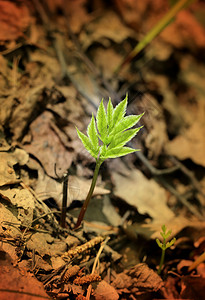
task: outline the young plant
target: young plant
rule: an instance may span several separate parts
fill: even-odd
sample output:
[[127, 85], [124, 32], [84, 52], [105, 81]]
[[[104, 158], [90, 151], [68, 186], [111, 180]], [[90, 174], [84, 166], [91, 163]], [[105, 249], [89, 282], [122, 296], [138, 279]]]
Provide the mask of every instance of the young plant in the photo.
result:
[[86, 149], [96, 160], [96, 164], [92, 181], [88, 194], [79, 215], [75, 228], [79, 227], [82, 221], [95, 187], [97, 178], [101, 164], [108, 158], [115, 158], [120, 157], [140, 150], [127, 147], [124, 145], [129, 142], [138, 132], [143, 126], [133, 129], [129, 129], [138, 123], [143, 114], [137, 115], [133, 115], [125, 116], [126, 112], [127, 104], [128, 100], [126, 95], [126, 98], [122, 101], [121, 101], [114, 109], [110, 98], [107, 107], [107, 111], [105, 108], [102, 100], [97, 111], [96, 121], [93, 115], [87, 129], [87, 136], [80, 131], [76, 128], [78, 136], [81, 140], [83, 144]]
[[162, 267], [163, 263], [164, 265], [165, 253], [166, 249], [170, 247], [175, 243], [176, 239], [177, 238], [173, 238], [171, 241], [167, 242], [166, 241], [170, 236], [172, 231], [171, 230], [167, 231], [167, 229], [165, 225], [162, 225], [162, 232], [160, 232], [161, 235], [163, 239], [163, 242], [160, 242], [159, 239], [156, 239], [156, 241], [158, 245], [162, 250], [161, 258], [159, 267], [158, 272], [159, 276], [160, 275]]

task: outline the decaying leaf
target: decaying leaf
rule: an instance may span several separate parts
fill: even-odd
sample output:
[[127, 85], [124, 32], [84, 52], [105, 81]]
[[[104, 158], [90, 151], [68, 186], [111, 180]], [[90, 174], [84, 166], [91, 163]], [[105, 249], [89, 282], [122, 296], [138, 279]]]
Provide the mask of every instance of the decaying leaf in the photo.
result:
[[20, 300], [24, 300], [29, 299], [36, 300], [40, 298], [43, 299], [51, 299], [46, 293], [43, 287], [43, 284], [38, 281], [33, 275], [32, 273], [27, 273], [26, 269], [20, 271], [17, 267], [13, 266], [12, 261], [9, 255], [5, 251], [0, 251], [0, 266], [1, 270], [0, 275], [0, 287], [1, 299]]
[[27, 6], [22, 3], [20, 4], [22, 5], [15, 5], [17, 4], [10, 2], [12, 1], [1, 1], [0, 4], [0, 29], [1, 27], [0, 36], [0, 40], [6, 41], [7, 40], [14, 40], [21, 36], [23, 36], [23, 32], [29, 24], [31, 21], [31, 16], [29, 15], [29, 11]]
[[163, 287], [163, 282], [160, 276], [158, 275], [144, 263], [140, 263], [130, 269], [118, 274], [115, 279], [112, 283], [112, 286], [116, 288], [116, 289], [119, 293], [128, 294], [132, 293], [139, 296], [145, 294], [147, 294], [155, 292], [159, 290]]
[[18, 183], [20, 180], [16, 174], [14, 168], [17, 164], [20, 166], [26, 165], [29, 159], [29, 157], [25, 150], [16, 148], [13, 152], [0, 152], [0, 161], [1, 159], [0, 168], [0, 186], [3, 186], [7, 184], [11, 184]]
[[30, 126], [31, 133], [33, 138], [31, 143], [24, 145], [24, 149], [29, 153], [33, 154], [42, 164], [47, 174], [55, 178], [56, 177], [55, 170], [55, 163], [57, 168], [57, 175], [59, 169], [63, 174], [70, 167], [72, 160], [73, 155], [72, 152], [68, 152], [66, 148], [62, 143], [58, 135], [52, 130], [51, 125], [53, 121], [53, 115], [49, 112], [45, 112], [37, 118]]
[[[38, 175], [39, 173], [39, 176], [37, 184], [35, 188], [35, 191], [38, 196], [41, 200], [45, 200], [51, 198], [55, 200], [59, 207], [63, 206], [62, 205], [63, 189], [63, 185], [54, 179], [46, 175], [41, 171], [43, 170], [39, 170]], [[73, 175], [69, 175], [68, 180], [68, 200], [67, 204], [69, 207], [73, 200], [77, 200], [81, 201], [86, 199], [85, 198], [88, 192], [90, 186], [91, 180], [89, 180], [83, 179]], [[110, 192], [109, 190], [105, 189], [102, 187], [96, 187], [93, 194], [94, 196], [98, 195], [109, 194]]]
[[114, 193], [116, 196], [121, 198], [126, 201], [130, 205], [136, 207], [138, 211], [142, 214], [149, 214], [153, 218], [153, 222], [166, 222], [174, 217], [174, 213], [170, 210], [166, 204], [167, 198], [165, 189], [161, 187], [152, 179], [147, 179], [140, 171], [136, 170], [131, 170], [129, 175], [125, 177], [120, 174], [115, 172], [112, 174], [114, 181], [115, 186]]
[[114, 288], [105, 281], [103, 279], [97, 286], [97, 287], [94, 292], [95, 299], [98, 300], [115, 300], [119, 299], [119, 295], [116, 290], [115, 288]]
[[35, 206], [35, 201], [34, 197], [27, 189], [15, 188], [10, 188], [7, 186], [1, 188], [0, 193], [1, 197], [5, 199], [11, 203], [12, 205], [17, 207], [19, 209], [15, 212], [18, 214], [18, 220], [20, 220], [22, 224], [26, 225], [30, 225], [33, 219], [33, 213]]
[[182, 135], [177, 136], [174, 140], [168, 142], [166, 146], [166, 151], [171, 155], [173, 155], [177, 157], [181, 160], [190, 159], [197, 164], [205, 167], [205, 157], [204, 153], [205, 145], [205, 127], [203, 122], [200, 122], [197, 118], [193, 123], [193, 125]]

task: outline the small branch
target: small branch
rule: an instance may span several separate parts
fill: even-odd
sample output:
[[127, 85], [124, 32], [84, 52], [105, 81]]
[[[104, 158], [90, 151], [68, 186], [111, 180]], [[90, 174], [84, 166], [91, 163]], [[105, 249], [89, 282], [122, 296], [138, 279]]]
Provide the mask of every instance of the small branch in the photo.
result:
[[62, 204], [61, 217], [60, 224], [62, 228], [65, 228], [66, 218], [67, 202], [68, 186], [68, 173], [66, 173], [64, 174], [63, 189], [63, 197]]

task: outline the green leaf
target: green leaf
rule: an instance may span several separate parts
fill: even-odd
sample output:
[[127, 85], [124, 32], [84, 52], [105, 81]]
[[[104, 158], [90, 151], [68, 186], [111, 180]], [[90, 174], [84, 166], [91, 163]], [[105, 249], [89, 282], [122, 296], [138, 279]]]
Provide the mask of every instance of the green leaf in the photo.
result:
[[106, 151], [105, 155], [101, 156], [103, 157], [100, 156], [100, 158], [104, 159], [109, 158], [114, 158], [119, 157], [132, 153], [136, 151], [140, 151], [138, 149], [134, 149], [127, 147], [117, 147]]
[[160, 242], [158, 238], [157, 237], [156, 241], [159, 247], [162, 249], [162, 245], [163, 246], [161, 242]]
[[163, 233], [167, 233], [166, 232], [167, 229], [165, 224], [163, 224], [161, 228]]
[[113, 129], [111, 133], [113, 135], [114, 135], [125, 130], [130, 128], [137, 124], [142, 116], [145, 114], [143, 113], [139, 115], [132, 115], [125, 117], [117, 124], [116, 125]]
[[140, 129], [142, 127], [138, 127], [140, 128], [132, 129], [128, 130], [121, 133], [119, 133], [115, 136], [113, 138], [108, 148], [109, 149], [117, 147], [121, 147], [123, 146], [133, 138], [137, 133]]
[[98, 156], [98, 150], [95, 149], [90, 139], [84, 134], [80, 131], [79, 131], [77, 127], [76, 128], [78, 136], [82, 142], [87, 151], [95, 158], [99, 157]]
[[95, 149], [98, 150], [99, 146], [98, 134], [97, 131], [95, 121], [94, 115], [92, 113], [92, 117], [87, 129], [87, 132], [88, 136], [92, 143]]
[[103, 102], [103, 98], [98, 109], [96, 118], [97, 120], [97, 126], [99, 133], [101, 137], [101, 139], [104, 143], [104, 141], [107, 136], [107, 118], [105, 108]]
[[127, 100], [128, 98], [126, 94], [126, 98], [118, 104], [115, 108], [113, 112], [113, 122], [112, 126], [114, 126], [120, 121], [121, 121], [124, 116], [126, 112], [127, 104]]
[[105, 145], [101, 145], [103, 146], [100, 146], [100, 156], [102, 156], [102, 158], [105, 154], [107, 149]]
[[109, 130], [112, 126], [113, 120], [113, 110], [114, 112], [113, 106], [111, 100], [111, 98], [109, 98], [109, 101], [107, 107], [107, 120], [109, 128]]

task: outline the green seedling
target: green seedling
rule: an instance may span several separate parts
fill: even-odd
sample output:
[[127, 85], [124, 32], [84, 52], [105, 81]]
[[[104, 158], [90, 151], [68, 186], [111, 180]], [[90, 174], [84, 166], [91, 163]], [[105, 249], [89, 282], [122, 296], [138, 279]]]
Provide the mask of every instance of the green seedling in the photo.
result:
[[156, 241], [158, 245], [162, 250], [161, 258], [159, 267], [158, 272], [159, 276], [160, 275], [162, 268], [163, 263], [164, 265], [165, 253], [166, 249], [169, 248], [175, 243], [176, 239], [177, 238], [174, 238], [170, 241], [166, 242], [167, 240], [170, 236], [172, 231], [171, 230], [167, 231], [167, 229], [165, 225], [162, 225], [162, 232], [160, 232], [161, 235], [163, 239], [163, 243], [162, 241], [161, 243], [159, 239], [156, 239]]
[[126, 95], [126, 98], [122, 101], [114, 108], [110, 98], [107, 106], [107, 110], [106, 110], [102, 100], [97, 111], [96, 120], [93, 114], [87, 129], [87, 135], [84, 134], [76, 128], [78, 136], [81, 140], [84, 146], [91, 156], [95, 158], [96, 164], [93, 177], [89, 191], [85, 201], [79, 215], [75, 228], [79, 227], [83, 219], [94, 190], [96, 183], [97, 178], [101, 164], [108, 158], [115, 158], [120, 157], [140, 150], [127, 147], [124, 145], [129, 142], [138, 132], [143, 126], [134, 129], [130, 129], [138, 123], [143, 114], [137, 115], [133, 115], [125, 116], [127, 107], [128, 100]]

